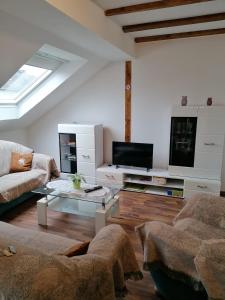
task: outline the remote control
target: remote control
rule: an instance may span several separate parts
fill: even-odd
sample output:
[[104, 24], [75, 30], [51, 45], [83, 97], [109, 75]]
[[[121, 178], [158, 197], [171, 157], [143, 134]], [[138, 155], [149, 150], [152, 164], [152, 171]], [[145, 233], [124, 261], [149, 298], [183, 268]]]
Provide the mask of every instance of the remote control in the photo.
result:
[[84, 191], [85, 193], [89, 193], [96, 190], [102, 189], [102, 186], [94, 186], [96, 187], [85, 189]]

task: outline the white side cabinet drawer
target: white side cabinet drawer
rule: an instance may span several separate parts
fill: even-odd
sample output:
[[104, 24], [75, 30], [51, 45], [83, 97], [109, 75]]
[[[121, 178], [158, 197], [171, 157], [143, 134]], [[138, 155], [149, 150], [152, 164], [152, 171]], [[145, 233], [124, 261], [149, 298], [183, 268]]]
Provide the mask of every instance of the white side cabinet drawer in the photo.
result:
[[100, 180], [104, 180], [112, 183], [112, 184], [117, 182], [118, 183], [123, 183], [123, 174], [118, 174], [114, 173], [106, 172], [97, 171], [96, 174], [97, 178]]
[[77, 157], [78, 161], [83, 162], [88, 162], [95, 163], [95, 150], [91, 149], [77, 148]]
[[186, 190], [190, 190], [198, 192], [206, 193], [210, 193], [217, 194], [220, 192], [220, 181], [214, 180], [203, 180], [199, 179], [195, 180], [190, 179], [185, 179], [184, 184], [184, 189]]
[[212, 153], [200, 152], [196, 152], [195, 155], [195, 160], [194, 167], [198, 169], [208, 169], [213, 171], [214, 170], [221, 170], [221, 168], [223, 157], [223, 153], [218, 153], [214, 155]]
[[223, 151], [224, 139], [224, 135], [198, 135], [197, 138], [196, 150], [197, 152], [216, 153], [222, 153]]

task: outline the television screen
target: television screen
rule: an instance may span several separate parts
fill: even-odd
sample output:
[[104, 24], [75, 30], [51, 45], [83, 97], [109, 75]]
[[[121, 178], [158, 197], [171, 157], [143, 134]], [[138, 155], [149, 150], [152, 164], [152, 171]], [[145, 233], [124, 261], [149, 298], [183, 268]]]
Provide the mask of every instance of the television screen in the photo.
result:
[[113, 155], [113, 165], [117, 165], [117, 166], [121, 165], [126, 166], [140, 167], [150, 169], [152, 168], [153, 152], [153, 144], [135, 143], [121, 142], [117, 142], [113, 141], [113, 145], [112, 149]]

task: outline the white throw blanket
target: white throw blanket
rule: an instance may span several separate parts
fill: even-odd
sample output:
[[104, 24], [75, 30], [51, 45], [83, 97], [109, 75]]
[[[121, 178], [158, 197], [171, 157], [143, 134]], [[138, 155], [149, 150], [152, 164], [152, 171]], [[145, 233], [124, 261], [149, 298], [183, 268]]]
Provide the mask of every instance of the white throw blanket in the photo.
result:
[[33, 153], [33, 150], [29, 148], [22, 145], [11, 142], [0, 140], [0, 203], [7, 202], [15, 199], [19, 197], [23, 194], [41, 186], [45, 184], [53, 177], [58, 177], [59, 175], [54, 159], [47, 155], [36, 153], [33, 154], [33, 158], [31, 170], [23, 172], [15, 173], [10, 173], [11, 154], [12, 152]]

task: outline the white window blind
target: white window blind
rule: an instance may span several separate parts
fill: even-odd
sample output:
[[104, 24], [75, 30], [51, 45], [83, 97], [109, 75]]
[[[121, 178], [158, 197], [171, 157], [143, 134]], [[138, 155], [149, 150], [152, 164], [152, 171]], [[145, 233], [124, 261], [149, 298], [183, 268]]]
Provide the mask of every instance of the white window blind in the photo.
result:
[[33, 55], [31, 59], [16, 72], [0, 89], [0, 103], [10, 104], [15, 104], [17, 103], [36, 88], [40, 84], [55, 70], [65, 61], [61, 59], [43, 52], [39, 51]]

